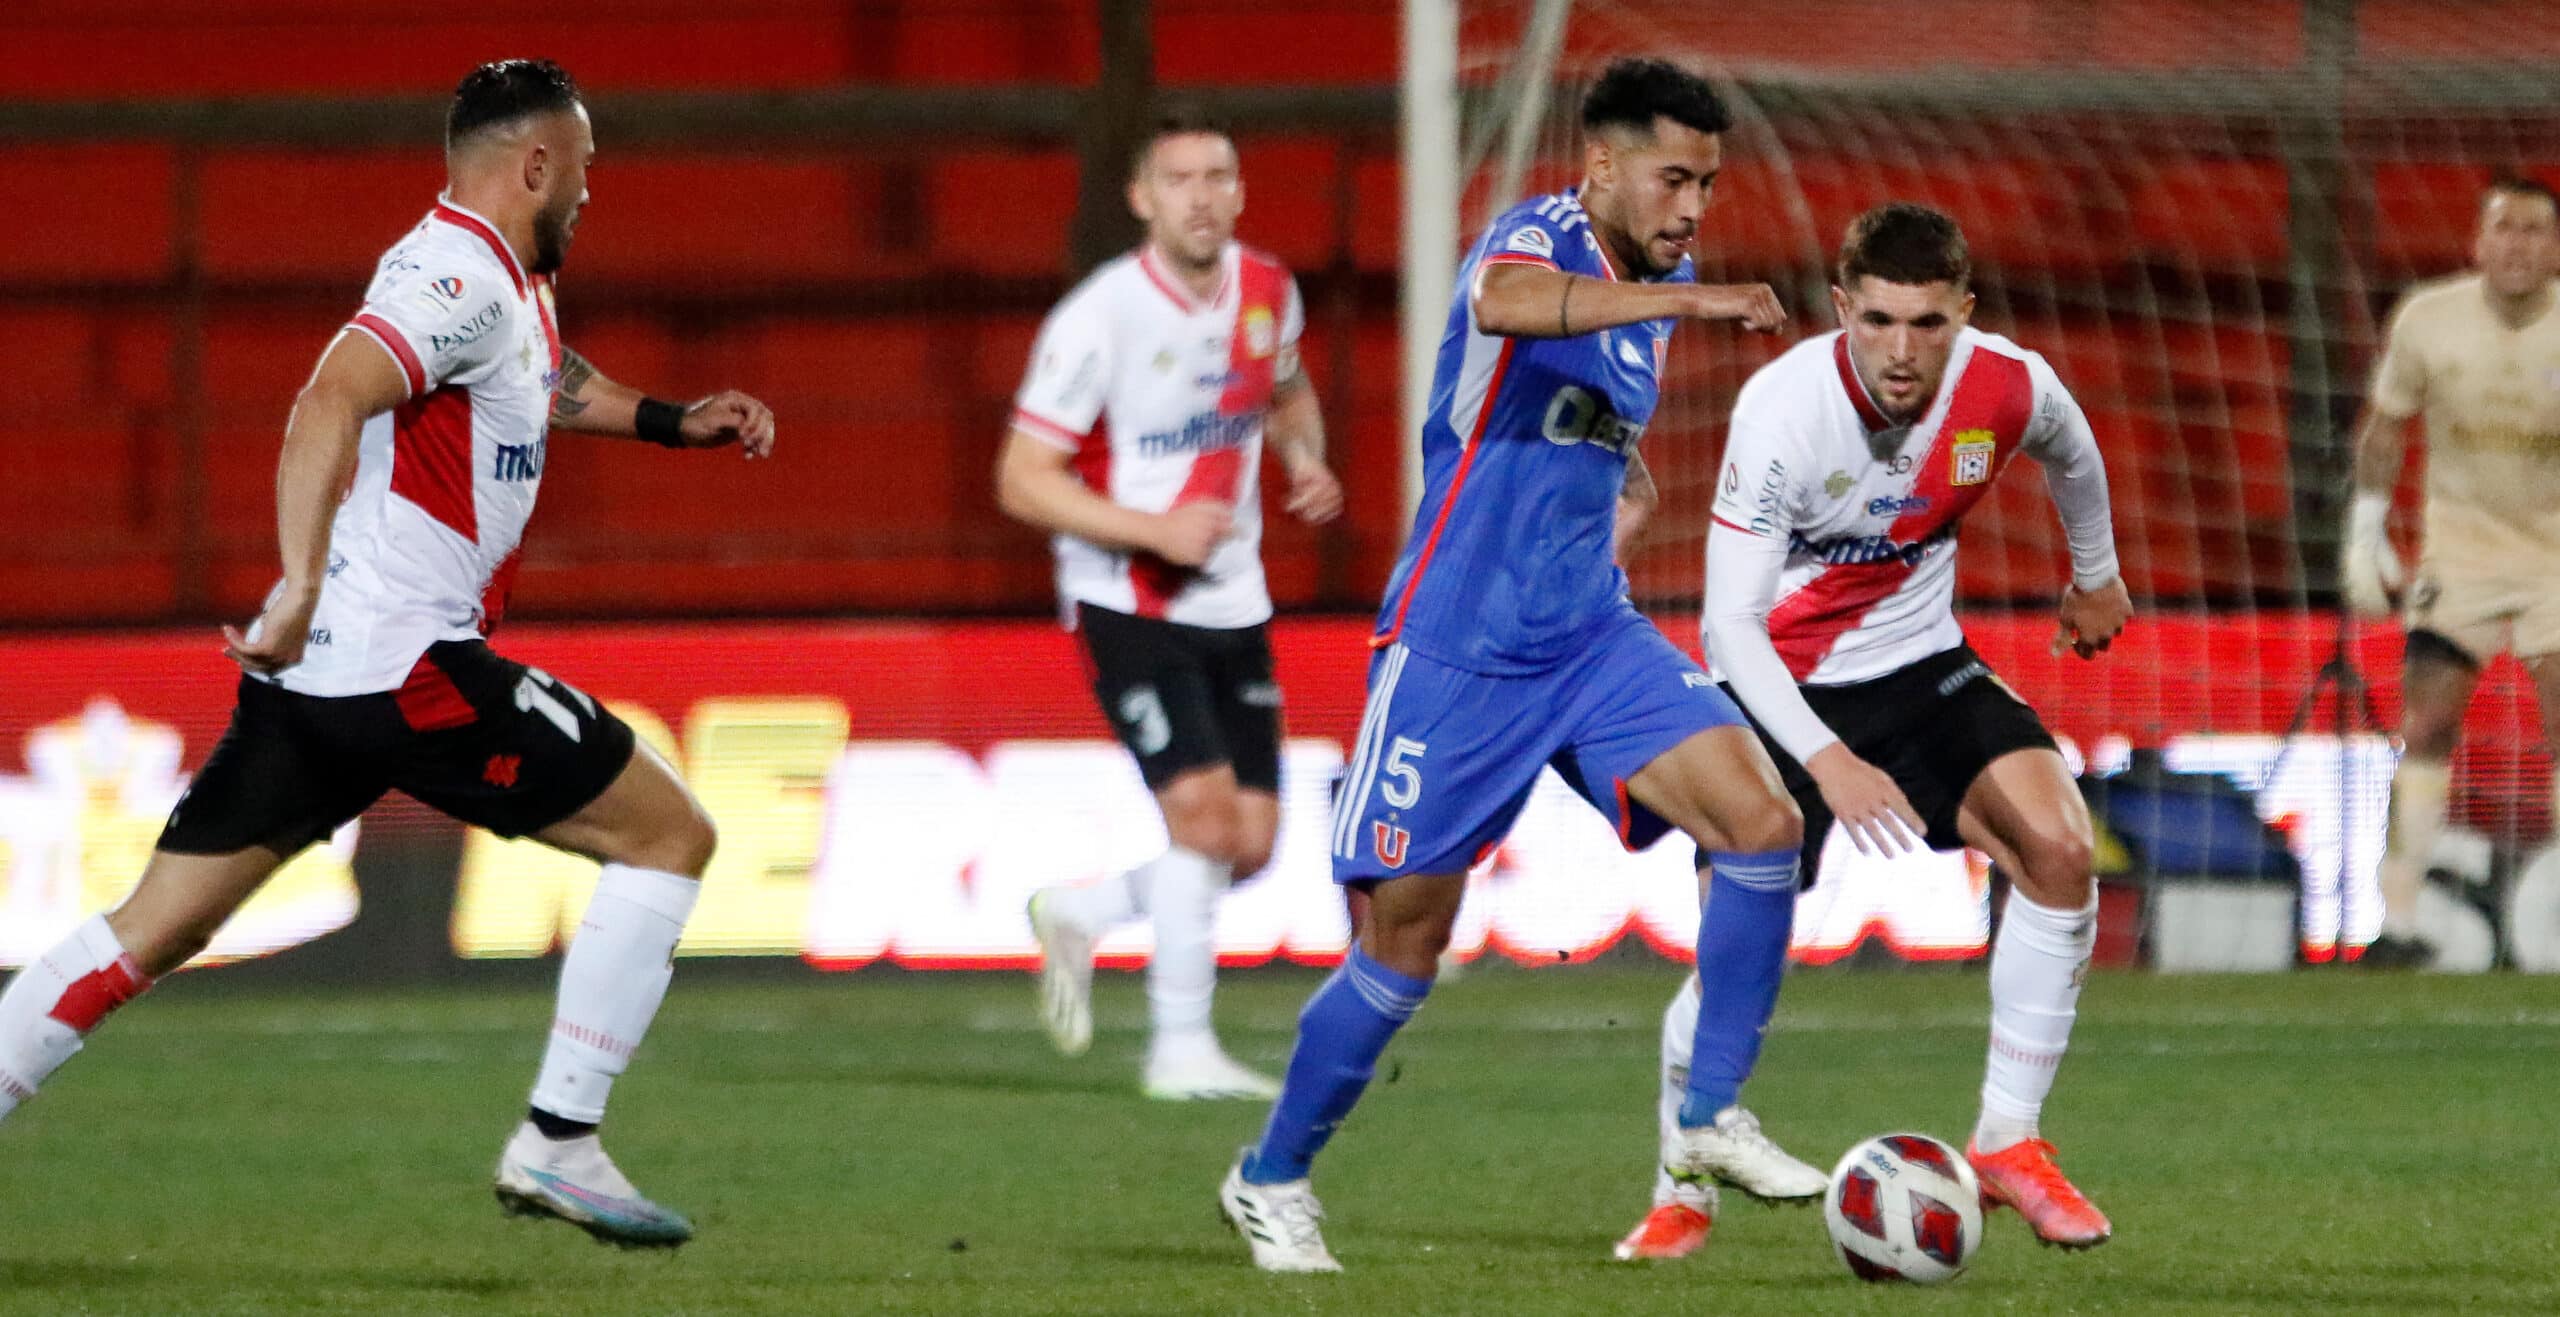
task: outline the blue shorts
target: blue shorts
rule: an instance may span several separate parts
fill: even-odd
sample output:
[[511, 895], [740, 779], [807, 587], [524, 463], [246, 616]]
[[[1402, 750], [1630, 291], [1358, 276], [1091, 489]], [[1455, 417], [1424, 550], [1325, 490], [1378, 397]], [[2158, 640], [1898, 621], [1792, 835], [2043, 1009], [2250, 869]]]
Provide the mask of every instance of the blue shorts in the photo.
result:
[[1402, 875], [1464, 872], [1502, 840], [1524, 808], [1540, 769], [1552, 765], [1567, 784], [1608, 818], [1629, 850], [1646, 848], [1671, 830], [1665, 821], [1627, 797], [1626, 782], [1652, 761], [1702, 730], [1748, 725], [1732, 700], [1652, 625], [1632, 609], [1597, 631], [1584, 649], [1542, 673], [1492, 676], [1461, 669], [1393, 644], [1373, 657], [1366, 710], [1336, 804], [1331, 845], [1334, 880], [1342, 883]]

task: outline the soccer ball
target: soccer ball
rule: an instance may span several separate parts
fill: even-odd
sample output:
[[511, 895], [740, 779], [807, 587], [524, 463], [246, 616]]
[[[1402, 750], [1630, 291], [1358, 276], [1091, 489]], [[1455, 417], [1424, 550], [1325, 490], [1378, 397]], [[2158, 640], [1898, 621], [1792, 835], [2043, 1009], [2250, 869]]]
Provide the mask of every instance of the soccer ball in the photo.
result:
[[1864, 1280], [1938, 1284], [1960, 1276], [1980, 1245], [1982, 1232], [1980, 1193], [1975, 1173], [1953, 1146], [1916, 1132], [1875, 1136], [1853, 1147], [1835, 1167], [1824, 1203], [1825, 1223], [1836, 1252], [1853, 1274]]

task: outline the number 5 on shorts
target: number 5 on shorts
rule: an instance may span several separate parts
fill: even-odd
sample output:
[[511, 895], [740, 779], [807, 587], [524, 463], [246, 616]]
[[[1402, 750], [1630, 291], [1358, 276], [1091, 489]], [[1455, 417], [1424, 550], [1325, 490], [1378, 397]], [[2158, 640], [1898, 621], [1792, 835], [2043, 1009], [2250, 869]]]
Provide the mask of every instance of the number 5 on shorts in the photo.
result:
[[1397, 737], [1393, 742], [1380, 770], [1385, 780], [1380, 785], [1381, 798], [1392, 808], [1399, 810], [1412, 809], [1419, 800], [1423, 785], [1420, 766], [1408, 760], [1420, 760], [1428, 749], [1425, 743], [1406, 737]]

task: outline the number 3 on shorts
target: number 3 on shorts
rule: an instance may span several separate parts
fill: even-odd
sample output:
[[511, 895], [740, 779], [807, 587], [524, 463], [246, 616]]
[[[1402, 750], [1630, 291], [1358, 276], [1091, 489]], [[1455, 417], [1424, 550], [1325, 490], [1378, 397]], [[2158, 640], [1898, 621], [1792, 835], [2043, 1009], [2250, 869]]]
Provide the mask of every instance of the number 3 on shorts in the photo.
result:
[[578, 702], [591, 718], [596, 713], [593, 701], [581, 691], [555, 680], [538, 668], [527, 668], [514, 693], [514, 706], [521, 711], [538, 711], [573, 742], [581, 741], [582, 733], [578, 720], [570, 709], [543, 687], [552, 686]]
[[1396, 737], [1380, 770], [1385, 779], [1380, 786], [1381, 797], [1392, 809], [1403, 810], [1413, 808], [1421, 795], [1423, 783], [1419, 765], [1408, 761], [1421, 759], [1428, 749], [1425, 743], [1406, 737]]

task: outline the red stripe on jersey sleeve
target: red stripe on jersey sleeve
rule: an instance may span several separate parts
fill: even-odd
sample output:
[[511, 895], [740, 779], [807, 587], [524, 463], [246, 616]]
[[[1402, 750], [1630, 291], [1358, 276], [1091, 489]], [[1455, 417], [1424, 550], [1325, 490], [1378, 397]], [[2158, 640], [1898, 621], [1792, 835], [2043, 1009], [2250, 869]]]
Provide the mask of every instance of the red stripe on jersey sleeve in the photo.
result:
[[1480, 261], [1480, 265], [1487, 266], [1501, 264], [1522, 264], [1555, 271], [1559, 267], [1551, 260], [1523, 253], [1499, 251], [1487, 255]]
[[473, 480], [472, 403], [467, 390], [446, 385], [394, 408], [393, 465], [390, 492], [411, 502], [430, 517], [476, 544], [476, 502]]
[[409, 395], [415, 397], [426, 392], [427, 385], [422, 365], [403, 335], [390, 323], [371, 313], [362, 313], [354, 317], [347, 327], [360, 331], [379, 343], [401, 369], [407, 382]]
[[1012, 424], [1036, 438], [1071, 451], [1080, 451], [1087, 437], [1018, 406], [1013, 413]]

